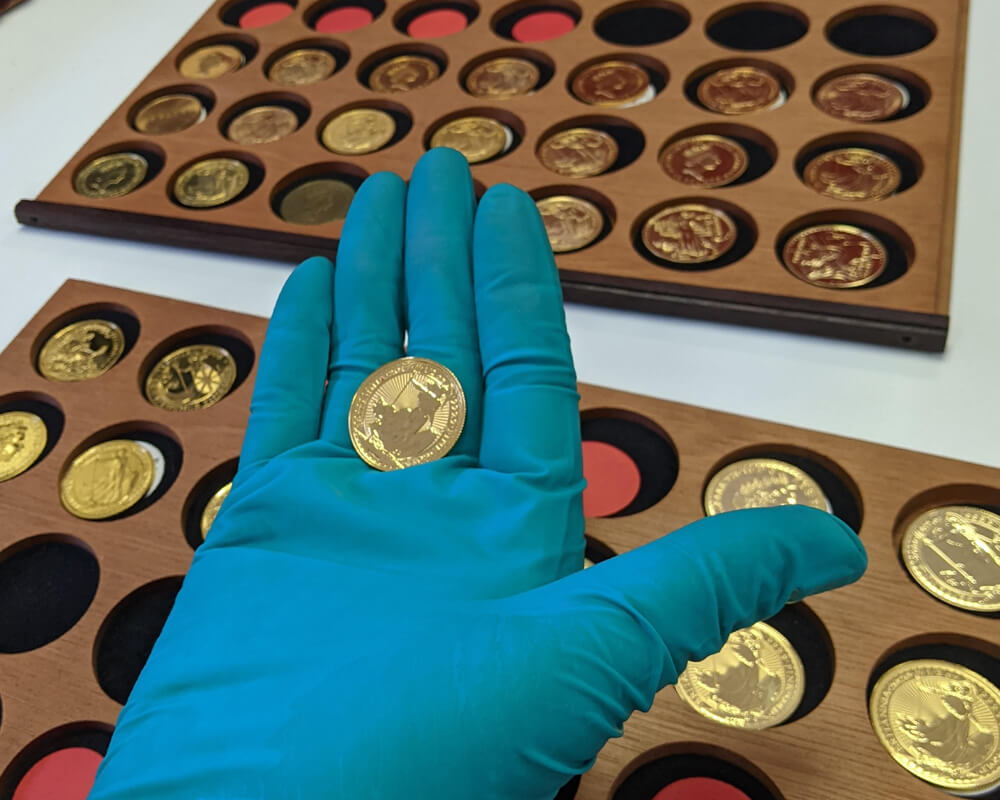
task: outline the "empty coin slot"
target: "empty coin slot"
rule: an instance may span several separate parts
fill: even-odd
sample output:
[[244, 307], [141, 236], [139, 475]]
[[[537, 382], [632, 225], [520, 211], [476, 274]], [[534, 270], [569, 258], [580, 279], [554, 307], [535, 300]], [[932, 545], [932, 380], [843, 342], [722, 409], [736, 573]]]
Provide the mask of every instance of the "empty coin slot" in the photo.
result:
[[103, 622], [95, 641], [93, 662], [97, 681], [104, 692], [113, 700], [121, 704], [125, 703], [167, 619], [183, 580], [179, 575], [148, 583], [129, 594], [114, 607]]
[[334, 162], [309, 165], [293, 172], [279, 181], [272, 194], [271, 205], [273, 212], [286, 222], [299, 225], [319, 225], [343, 221], [346, 217], [348, 209], [358, 188], [367, 176], [366, 172], [351, 164]]
[[62, 433], [65, 420], [64, 413], [56, 400], [42, 393], [30, 392], [17, 392], [0, 397], [0, 482], [12, 479], [26, 472], [42, 461], [52, 450]]
[[261, 28], [281, 21], [294, 13], [296, 5], [295, 0], [238, 0], [225, 5], [220, 12], [220, 19], [226, 24], [235, 26], [245, 29]]
[[[439, 79], [447, 69], [448, 59], [444, 51], [426, 44], [411, 43], [383, 49], [363, 60], [358, 69], [357, 76], [360, 83], [373, 91], [397, 93], [417, 90]], [[400, 65], [398, 69], [405, 69], [407, 59], [416, 61], [410, 74], [399, 74], [394, 78], [385, 71], [394, 64]], [[437, 71], [424, 69], [426, 61], [432, 62]]]
[[573, 800], [576, 796], [581, 779], [579, 775], [574, 777], [563, 786], [556, 795], [554, 800]]
[[[692, 72], [685, 81], [684, 92], [687, 99], [695, 105], [717, 113], [733, 114], [758, 112], [781, 107], [795, 90], [795, 81], [791, 73], [774, 63], [752, 58], [737, 58], [711, 62]], [[726, 96], [715, 100], [716, 107], [708, 106], [699, 95], [699, 89], [703, 82], [721, 71], [742, 68], [750, 68], [750, 74], [730, 89], [728, 106], [718, 105]], [[777, 94], [772, 101], [767, 87], [777, 85]], [[709, 90], [707, 85], [703, 91]]]
[[[899, 140], [890, 137], [862, 132], [850, 132], [823, 137], [807, 144], [796, 156], [795, 167], [797, 174], [809, 188], [833, 199], [855, 200], [876, 199], [905, 191], [917, 182], [923, 171], [922, 160], [916, 150]], [[814, 161], [825, 154], [826, 158]]]
[[[322, 120], [317, 128], [318, 137], [324, 147], [340, 155], [364, 155], [386, 149], [401, 141], [413, 127], [412, 116], [406, 107], [397, 103], [373, 99], [348, 104], [337, 109]], [[381, 112], [370, 115], [352, 112], [366, 111]], [[391, 122], [387, 122], [382, 114], [388, 115]]]
[[404, 7], [394, 16], [394, 26], [401, 32], [415, 38], [438, 38], [455, 34], [462, 31], [477, 18], [480, 9], [474, 2], [454, 0], [443, 2], [419, 0]]
[[706, 32], [709, 38], [721, 45], [733, 49], [756, 51], [769, 50], [786, 46], [802, 38], [808, 30], [809, 20], [804, 14], [793, 7], [769, 2], [739, 4], [723, 10], [712, 16], [706, 24]]
[[215, 106], [215, 95], [204, 87], [191, 84], [181, 84], [160, 89], [143, 97], [132, 106], [128, 115], [129, 126], [146, 135], [164, 135], [188, 129], [202, 122]]
[[852, 9], [835, 17], [827, 24], [826, 33], [831, 43], [844, 50], [858, 54], [874, 56], [893, 56], [914, 52], [930, 44], [936, 36], [936, 26], [929, 18], [913, 10], [894, 6], [871, 6]]
[[459, 151], [473, 164], [498, 160], [517, 148], [524, 136], [524, 123], [516, 116], [502, 109], [477, 107], [465, 109], [446, 115], [430, 125], [424, 144], [426, 149], [438, 146], [450, 147]]
[[733, 204], [710, 198], [689, 197], [675, 199], [658, 204], [641, 215], [633, 226], [632, 239], [635, 250], [649, 262], [662, 267], [687, 271], [704, 271], [726, 267], [739, 261], [754, 247], [757, 237], [756, 224], [747, 212]]
[[834, 118], [854, 123], [873, 123], [905, 118], [917, 113], [925, 107], [931, 96], [930, 87], [924, 80], [913, 73], [893, 66], [878, 64], [860, 64], [837, 69], [825, 74], [814, 83], [812, 91], [813, 102], [818, 108]]
[[91, 199], [114, 199], [130, 194], [153, 180], [160, 172], [165, 162], [165, 153], [160, 147], [149, 142], [123, 141], [91, 152], [77, 164], [73, 172], [72, 184], [75, 192]]
[[[291, 87], [307, 85], [325, 80], [340, 71], [349, 61], [350, 53], [346, 45], [336, 40], [323, 38], [303, 39], [279, 48], [270, 55], [264, 65], [265, 73], [272, 82]], [[307, 102], [295, 96], [294, 101], [300, 106], [307, 106]]]
[[588, 567], [609, 559], [617, 555], [615, 551], [603, 542], [590, 535], [585, 535], [584, 567]]
[[594, 30], [597, 35], [608, 42], [625, 46], [640, 46], [661, 43], [677, 37], [687, 29], [690, 23], [690, 14], [680, 4], [658, 0], [636, 0], [611, 7], [597, 16], [594, 25]]
[[204, 211], [236, 203], [253, 193], [262, 183], [265, 172], [262, 160], [248, 153], [235, 151], [222, 151], [210, 153], [188, 162], [171, 176], [167, 190], [171, 201], [179, 206], [193, 210]]
[[[546, 54], [537, 50], [509, 48], [490, 52], [474, 58], [460, 72], [459, 81], [464, 91], [475, 96], [493, 100], [503, 99], [537, 92], [551, 80], [555, 70], [554, 61]], [[511, 77], [511, 59], [517, 69], [516, 80]]]
[[17, 754], [0, 776], [0, 800], [85, 800], [93, 785], [98, 767], [109, 746], [113, 728], [104, 722], [76, 722], [50, 730], [33, 740]]
[[[536, 155], [550, 170], [566, 177], [590, 177], [620, 170], [635, 161], [643, 151], [646, 139], [638, 127], [624, 119], [608, 116], [583, 116], [564, 121], [546, 130], [537, 140]], [[578, 175], [575, 168], [580, 162], [574, 157], [565, 161], [547, 156], [549, 140], [556, 135], [572, 129], [591, 129], [601, 132], [612, 139], [617, 152], [610, 157], [603, 151], [596, 152], [591, 159], [583, 164], [588, 168]], [[572, 151], [583, 152], [570, 143], [567, 148], [556, 148], [559, 152]]]
[[[767, 173], [774, 164], [777, 157], [777, 148], [773, 140], [758, 130], [744, 126], [720, 123], [694, 127], [678, 132], [667, 141], [660, 153], [660, 166], [669, 177], [692, 188], [705, 187], [739, 186], [755, 180]], [[740, 173], [731, 180], [727, 180], [727, 169], [731, 175], [740, 167], [743, 163]], [[729, 141], [716, 142], [716, 136]], [[733, 149], [729, 142], [735, 143], [738, 147]], [[685, 146], [677, 147], [679, 142], [685, 142]]]
[[[36, 370], [45, 377], [61, 381], [83, 380], [95, 374], [101, 374], [113, 368], [130, 352], [138, 337], [140, 325], [134, 312], [122, 305], [105, 303], [95, 303], [75, 308], [60, 315], [45, 326], [32, 344], [31, 359]], [[39, 358], [44, 349], [46, 363], [43, 370]], [[94, 320], [97, 325], [89, 326], [79, 324]]]
[[280, 140], [293, 133], [306, 122], [310, 113], [310, 105], [305, 99], [292, 93], [272, 92], [245, 98], [227, 109], [220, 119], [220, 132], [227, 138], [244, 146], [255, 146]]
[[207, 37], [196, 42], [183, 50], [175, 63], [176, 68], [184, 77], [201, 80], [219, 78], [239, 70], [256, 56], [259, 46], [255, 39], [247, 35], [225, 34]]
[[543, 0], [539, 2], [519, 2], [504, 7], [494, 15], [491, 21], [491, 27], [499, 36], [524, 43], [547, 41], [564, 36], [574, 30], [582, 15], [581, 7], [569, 0]]
[[192, 549], [197, 549], [202, 543], [218, 511], [218, 493], [231, 483], [236, 474], [238, 466], [238, 458], [233, 458], [215, 467], [197, 482], [185, 501], [182, 513], [182, 525], [185, 538]]
[[311, 7], [305, 14], [306, 23], [318, 32], [331, 34], [348, 32], [367, 26], [383, 13], [386, 6], [382, 0], [341, 0], [337, 2], [329, 2], [323, 1]]
[[552, 247], [556, 254], [578, 251], [597, 244], [612, 230], [616, 219], [616, 212], [610, 200], [600, 193], [582, 185], [550, 185], [528, 192], [535, 201], [541, 214]]
[[[577, 99], [588, 104], [621, 108], [635, 107], [650, 101], [664, 89], [669, 79], [667, 67], [661, 62], [648, 56], [629, 53], [611, 53], [584, 62], [572, 71], [566, 83], [567, 90]], [[634, 76], [645, 73], [639, 84], [634, 83]], [[640, 88], [642, 81], [646, 85]]]

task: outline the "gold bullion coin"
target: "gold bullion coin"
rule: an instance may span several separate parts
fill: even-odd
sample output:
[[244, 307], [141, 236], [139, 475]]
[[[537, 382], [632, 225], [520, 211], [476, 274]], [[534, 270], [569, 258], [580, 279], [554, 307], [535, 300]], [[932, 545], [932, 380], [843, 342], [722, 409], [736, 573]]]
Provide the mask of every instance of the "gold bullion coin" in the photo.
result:
[[320, 224], [345, 218], [355, 193], [354, 188], [346, 182], [332, 178], [319, 178], [299, 183], [284, 194], [279, 204], [279, 215], [286, 221], [299, 224]]
[[430, 147], [450, 147], [462, 153], [471, 164], [486, 161], [504, 152], [510, 141], [511, 135], [508, 128], [493, 118], [482, 116], [471, 116], [450, 120], [436, 129], [430, 140]]
[[643, 225], [641, 239], [648, 251], [657, 258], [679, 264], [689, 264], [710, 262], [720, 258], [733, 247], [737, 238], [737, 228], [731, 217], [720, 209], [698, 204], [689, 203], [668, 207], [651, 216]]
[[937, 598], [955, 607], [982, 613], [1000, 612], [1000, 514], [972, 506], [942, 506], [922, 513], [907, 528], [901, 544], [902, 559], [909, 573], [920, 586]]
[[678, 695], [698, 713], [723, 725], [748, 730], [760, 730], [780, 724], [791, 716], [802, 702], [806, 679], [804, 666], [796, 650], [784, 635], [768, 624], [761, 622], [731, 634], [720, 652], [699, 662], [689, 663], [675, 685]]
[[853, 122], [876, 122], [892, 118], [908, 104], [909, 93], [904, 86], [893, 80], [872, 73], [851, 73], [832, 78], [821, 85], [816, 91], [814, 98], [816, 105], [827, 114], [836, 118]]
[[184, 57], [178, 66], [178, 71], [186, 77], [197, 79], [211, 79], [221, 77], [239, 69], [245, 64], [245, 57], [242, 51], [233, 45], [223, 44], [214, 44], [201, 47]]
[[464, 426], [466, 411], [464, 392], [456, 376], [444, 366], [428, 359], [405, 357], [382, 366], [365, 379], [352, 399], [349, 416], [349, 431], [352, 444], [359, 456], [369, 465], [382, 471], [400, 469], [436, 460], [446, 455], [458, 440]]
[[536, 64], [529, 60], [516, 57], [498, 57], [482, 63], [473, 68], [465, 78], [465, 87], [470, 94], [479, 97], [488, 97], [492, 99], [502, 99], [529, 94], [535, 89], [540, 79], [540, 72]]
[[144, 104], [135, 114], [133, 121], [134, 128], [142, 133], [158, 135], [182, 131], [205, 119], [206, 111], [201, 100], [192, 94], [173, 93], [156, 97]]
[[830, 512], [831, 506], [819, 484], [802, 469], [781, 460], [766, 458], [756, 458], [737, 461], [722, 468], [711, 478], [704, 492], [703, 503], [706, 514], [710, 516], [724, 512], [752, 508], [763, 508], [787, 505], [802, 505]]
[[597, 239], [604, 227], [605, 220], [602, 212], [596, 205], [582, 198], [568, 195], [555, 195], [536, 200], [536, 206], [542, 218], [550, 244], [554, 252], [559, 253], [578, 250], [587, 246]]
[[589, 128], [571, 128], [554, 133], [539, 145], [538, 156], [543, 165], [555, 173], [569, 177], [589, 177], [601, 174], [607, 170], [617, 161], [619, 152], [617, 141], [605, 131]]
[[263, 105], [251, 108], [237, 115], [229, 124], [227, 130], [227, 138], [240, 144], [253, 145], [269, 143], [281, 139], [297, 130], [299, 123], [297, 115], [285, 106]]
[[581, 70], [572, 81], [571, 88], [574, 95], [579, 99], [590, 104], [617, 107], [626, 107], [635, 104], [643, 98], [650, 86], [650, 77], [647, 71], [637, 64], [621, 60], [610, 60], [591, 65]]
[[721, 69], [705, 77], [698, 85], [696, 94], [700, 102], [710, 110], [729, 115], [735, 115], [770, 109], [781, 102], [783, 91], [782, 85], [776, 77], [766, 70], [751, 66], [736, 66]]
[[803, 178], [806, 184], [822, 195], [843, 200], [877, 200], [887, 198], [895, 192], [901, 181], [901, 171], [893, 160], [881, 153], [866, 148], [848, 147], [824, 152], [811, 159], [804, 169]]
[[114, 322], [98, 319], [88, 319], [72, 323], [55, 332], [43, 345], [38, 358], [38, 369], [43, 376], [53, 381], [66, 382], [86, 380], [98, 377], [112, 368], [123, 354], [125, 347], [125, 338], [121, 329]]
[[237, 374], [236, 363], [228, 351], [219, 346], [195, 344], [182, 347], [167, 354], [152, 369], [145, 379], [145, 395], [153, 405], [168, 411], [185, 411], [210, 407], [223, 399], [233, 386]]
[[870, 232], [854, 226], [837, 224], [825, 224], [806, 228], [795, 233], [785, 244], [782, 251], [783, 261], [790, 272], [800, 279], [817, 286], [835, 289], [856, 288], [870, 283], [883, 273], [888, 261], [888, 252], [880, 240]]
[[215, 520], [222, 505], [232, 488], [232, 481], [230, 481], [216, 491], [207, 502], [200, 518], [200, 530], [203, 540], [207, 536], [208, 532]]
[[738, 179], [747, 169], [749, 162], [746, 150], [736, 141], [727, 137], [707, 134], [699, 134], [680, 139], [667, 146], [660, 155], [660, 166], [670, 177], [686, 185], [707, 188], [724, 186]]
[[0, 481], [6, 481], [22, 473], [32, 466], [42, 454], [47, 443], [47, 428], [42, 418], [35, 414], [23, 411], [9, 411], [0, 413]]
[[238, 197], [248, 185], [250, 176], [248, 167], [241, 161], [230, 158], [210, 158], [195, 163], [184, 170], [175, 180], [173, 190], [174, 196], [182, 205], [194, 208], [204, 208], [222, 205]]
[[273, 82], [287, 86], [300, 86], [310, 84], [324, 80], [332, 75], [336, 68], [336, 60], [330, 52], [317, 48], [302, 48], [283, 54], [272, 63], [268, 70], [268, 78]]
[[324, 146], [333, 152], [344, 155], [358, 155], [371, 153], [379, 150], [391, 141], [396, 131], [395, 121], [391, 115], [381, 110], [370, 108], [359, 108], [343, 112], [328, 122], [322, 131], [321, 140]]
[[376, 66], [368, 78], [369, 87], [376, 91], [396, 93], [418, 89], [431, 83], [439, 77], [440, 69], [437, 62], [427, 57], [407, 54], [392, 58]]
[[87, 197], [98, 199], [114, 198], [127, 195], [141, 185], [148, 171], [148, 161], [137, 153], [123, 152], [101, 156], [93, 159], [77, 172], [74, 178], [74, 188], [76, 192]]
[[980, 674], [961, 665], [937, 659], [916, 659], [901, 663], [889, 669], [876, 681], [869, 699], [869, 715], [877, 738], [892, 758], [910, 773], [938, 787], [957, 794], [975, 794], [993, 787], [1000, 781], [1000, 690]]
[[154, 479], [154, 462], [148, 451], [135, 441], [124, 439], [106, 441], [89, 448], [74, 459], [61, 479], [60, 497], [65, 510], [82, 519], [105, 519], [123, 513], [145, 497]]

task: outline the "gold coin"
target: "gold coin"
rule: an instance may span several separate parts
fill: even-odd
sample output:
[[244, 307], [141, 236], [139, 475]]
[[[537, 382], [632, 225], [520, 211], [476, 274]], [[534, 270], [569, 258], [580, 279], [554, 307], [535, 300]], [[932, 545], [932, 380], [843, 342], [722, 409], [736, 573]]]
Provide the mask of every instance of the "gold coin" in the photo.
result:
[[117, 516], [133, 506], [145, 497], [154, 479], [154, 463], [149, 453], [135, 441], [123, 439], [106, 441], [89, 448], [74, 459], [61, 479], [60, 498], [67, 511], [82, 519], [102, 519]]
[[352, 399], [349, 417], [349, 431], [352, 444], [359, 456], [369, 465], [382, 471], [400, 469], [436, 460], [446, 455], [459, 439], [465, 422], [466, 404], [463, 390], [456, 376], [444, 366], [428, 359], [405, 357], [382, 366], [365, 379]]
[[214, 522], [223, 503], [232, 488], [232, 481], [230, 481], [216, 491], [208, 501], [203, 510], [200, 520], [200, 531], [203, 539], [205, 539], [209, 530]]
[[866, 148], [848, 147], [824, 152], [811, 159], [804, 169], [803, 178], [806, 184], [822, 195], [843, 200], [877, 200], [887, 198], [895, 192], [901, 181], [901, 171], [890, 158], [880, 153]]
[[194, 208], [214, 207], [225, 204], [239, 196], [249, 184], [250, 173], [248, 167], [241, 161], [230, 158], [210, 158], [198, 162], [185, 169], [175, 180], [173, 190], [174, 196], [182, 205]]
[[1000, 779], [1000, 690], [979, 673], [954, 663], [933, 659], [916, 659], [901, 663], [887, 670], [875, 683], [869, 701], [869, 715], [877, 738], [892, 758], [910, 773], [938, 787], [954, 793], [972, 794], [994, 787]]
[[47, 442], [47, 428], [42, 418], [33, 413], [21, 411], [0, 412], [0, 481], [6, 481], [24, 472], [34, 464], [45, 449]]
[[786, 462], [769, 458], [757, 458], [737, 461], [723, 467], [711, 478], [704, 492], [703, 503], [706, 514], [710, 516], [729, 511], [752, 508], [763, 508], [787, 505], [803, 505], [830, 512], [831, 506], [819, 484], [803, 470]]
[[852, 225], [826, 224], [806, 228], [795, 233], [785, 244], [782, 251], [783, 261], [790, 272], [798, 278], [814, 285], [826, 288], [841, 289], [858, 287], [873, 282], [884, 270], [888, 261], [888, 252], [880, 240], [870, 232]]
[[297, 184], [283, 195], [279, 205], [279, 215], [286, 221], [299, 224], [320, 224], [345, 218], [355, 193], [354, 188], [346, 182], [331, 178], [318, 178]]
[[540, 79], [540, 71], [534, 63], [526, 59], [514, 57], [498, 57], [475, 66], [466, 76], [465, 87], [470, 94], [479, 97], [488, 97], [492, 99], [502, 99], [529, 94], [535, 89]]
[[223, 399], [233, 386], [237, 373], [236, 363], [228, 351], [220, 346], [195, 344], [182, 347], [166, 355], [152, 368], [145, 380], [145, 395], [153, 405], [168, 411], [184, 411], [210, 407]]
[[299, 126], [298, 115], [284, 106], [264, 105], [248, 109], [232, 119], [227, 128], [227, 137], [234, 142], [246, 145], [264, 144], [276, 141], [294, 132]]
[[69, 324], [52, 335], [43, 346], [38, 357], [38, 369], [43, 376], [53, 381], [66, 382], [86, 380], [98, 377], [112, 368], [123, 354], [125, 347], [125, 338], [121, 329], [113, 322], [97, 319], [88, 319]]
[[745, 172], [749, 163], [747, 152], [739, 143], [726, 137], [707, 134], [699, 134], [677, 140], [664, 149], [660, 157], [661, 168], [672, 178], [686, 185], [707, 188], [723, 186], [733, 182]]
[[273, 82], [288, 86], [300, 86], [322, 81], [332, 75], [336, 68], [336, 60], [332, 54], [325, 50], [316, 48], [303, 48], [286, 53], [275, 60], [268, 69], [268, 78]]
[[909, 524], [901, 544], [901, 555], [907, 569], [916, 582], [930, 594], [955, 607], [982, 613], [1000, 612], [1000, 515], [984, 509], [970, 506], [943, 506], [926, 511]]
[[470, 116], [451, 120], [438, 127], [432, 136], [430, 142], [430, 147], [449, 147], [458, 151], [472, 164], [486, 161], [504, 152], [511, 142], [512, 135], [507, 127], [493, 118], [481, 116]]
[[431, 59], [423, 56], [407, 54], [390, 59], [376, 66], [369, 76], [368, 83], [370, 88], [376, 91], [396, 93], [418, 89], [431, 83], [439, 77], [440, 69], [437, 63]]
[[158, 96], [147, 102], [137, 110], [132, 122], [135, 129], [144, 133], [157, 135], [182, 131], [205, 119], [206, 111], [201, 100], [194, 95], [177, 93]]
[[736, 66], [721, 69], [705, 77], [698, 85], [696, 94], [700, 102], [709, 109], [723, 114], [734, 115], [769, 109], [781, 103], [784, 89], [778, 79], [768, 71], [752, 66]]
[[720, 209], [698, 204], [682, 204], [668, 207], [651, 216], [643, 225], [641, 239], [647, 250], [657, 258], [679, 264], [688, 264], [709, 262], [718, 259], [731, 249], [737, 240], [738, 230], [730, 216]]
[[723, 725], [748, 730], [761, 730], [783, 723], [795, 712], [803, 698], [806, 679], [804, 666], [793, 645], [776, 629], [760, 621], [752, 626], [732, 633], [720, 652], [699, 662], [689, 663], [675, 685], [678, 695], [698, 713]]
[[538, 156], [544, 166], [555, 173], [570, 177], [588, 177], [598, 175], [606, 171], [617, 161], [619, 152], [617, 141], [609, 134], [601, 130], [580, 127], [563, 130], [550, 136], [539, 145]]
[[101, 156], [93, 159], [77, 172], [74, 178], [74, 188], [76, 192], [87, 197], [99, 199], [114, 198], [127, 195], [141, 185], [148, 171], [148, 163], [144, 157], [135, 153], [123, 152]]
[[590, 104], [617, 107], [625, 107], [633, 105], [642, 100], [650, 86], [650, 77], [647, 71], [635, 63], [619, 60], [608, 60], [587, 67], [580, 71], [573, 80], [571, 86], [573, 94], [579, 99]]
[[815, 103], [822, 111], [836, 118], [853, 122], [875, 122], [892, 118], [909, 103], [909, 92], [902, 84], [879, 75], [868, 73], [851, 73], [832, 78], [819, 87], [815, 94]]
[[584, 248], [598, 238], [605, 225], [604, 215], [596, 205], [579, 197], [567, 195], [556, 195], [543, 198], [535, 202], [542, 218], [551, 247], [555, 253], [567, 252]]
[[214, 44], [201, 47], [184, 57], [178, 66], [178, 71], [186, 77], [197, 79], [211, 79], [221, 77], [239, 69], [245, 64], [245, 57], [242, 51], [235, 46], [224, 44]]
[[343, 112], [328, 122], [322, 131], [321, 140], [324, 146], [333, 152], [344, 155], [358, 155], [372, 153], [382, 148], [391, 141], [396, 131], [395, 121], [391, 115], [381, 110], [369, 108], [359, 108]]

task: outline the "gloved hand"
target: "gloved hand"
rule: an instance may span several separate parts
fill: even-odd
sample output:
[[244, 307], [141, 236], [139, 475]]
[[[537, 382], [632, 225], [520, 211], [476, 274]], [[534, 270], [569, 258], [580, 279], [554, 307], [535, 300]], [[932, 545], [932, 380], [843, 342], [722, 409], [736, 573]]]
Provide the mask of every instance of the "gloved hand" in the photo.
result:
[[[291, 275], [277, 303], [261, 358], [248, 428], [234, 487], [191, 567], [168, 621], [123, 711], [91, 797], [95, 800], [185, 800], [213, 798], [388, 798], [550, 800], [569, 778], [584, 771], [635, 708], [648, 708], [656, 691], [674, 681], [687, 662], [717, 652], [730, 632], [776, 613], [788, 599], [836, 587], [859, 577], [867, 561], [857, 536], [835, 517], [803, 507], [747, 511], [708, 518], [583, 572], [582, 476], [578, 398], [556, 269], [539, 216], [530, 197], [509, 185], [495, 186], [476, 204], [467, 164], [454, 150], [432, 150], [416, 165], [409, 187], [394, 174], [376, 174], [362, 185], [347, 217], [335, 270], [325, 258], [308, 259]], [[450, 456], [428, 464], [383, 474], [365, 465], [350, 446], [347, 422], [350, 399], [369, 372], [404, 354], [403, 333], [408, 330], [407, 354], [431, 358], [451, 368], [464, 386], [468, 407], [466, 428]]]

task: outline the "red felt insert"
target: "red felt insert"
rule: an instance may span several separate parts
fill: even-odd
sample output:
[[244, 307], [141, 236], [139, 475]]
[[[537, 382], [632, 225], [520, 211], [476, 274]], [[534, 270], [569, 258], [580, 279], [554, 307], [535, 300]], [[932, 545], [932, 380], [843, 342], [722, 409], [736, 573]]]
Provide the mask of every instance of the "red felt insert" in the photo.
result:
[[467, 17], [458, 10], [443, 8], [430, 10], [414, 18], [407, 26], [407, 33], [411, 36], [417, 38], [435, 38], [450, 35], [464, 30], [468, 24]]
[[314, 26], [315, 30], [322, 33], [343, 33], [361, 28], [371, 23], [374, 17], [370, 10], [361, 6], [343, 6], [329, 11], [318, 18]]
[[640, 489], [641, 477], [638, 467], [632, 458], [621, 449], [602, 441], [584, 441], [582, 445], [583, 451], [583, 470], [587, 485], [583, 494], [583, 512], [586, 517], [599, 517], [610, 516], [626, 508], [636, 497]]
[[652, 800], [752, 800], [749, 796], [739, 789], [726, 782], [712, 778], [699, 776], [680, 779], [670, 784], [661, 790], [654, 796]]
[[568, 13], [559, 11], [541, 11], [527, 15], [516, 22], [512, 27], [511, 34], [514, 39], [520, 42], [533, 42], [544, 41], [560, 37], [572, 31], [576, 23], [575, 19]]
[[33, 765], [18, 784], [13, 793], [12, 800], [85, 800], [93, 785], [97, 770], [103, 758], [100, 754], [88, 748], [72, 747], [55, 751], [42, 758]]

